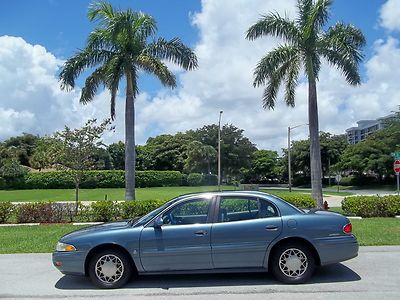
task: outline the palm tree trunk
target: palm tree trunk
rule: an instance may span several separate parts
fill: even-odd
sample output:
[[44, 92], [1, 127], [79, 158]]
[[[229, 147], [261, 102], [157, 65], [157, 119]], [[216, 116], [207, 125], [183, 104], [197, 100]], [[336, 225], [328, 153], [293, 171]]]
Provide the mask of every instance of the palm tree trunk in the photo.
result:
[[319, 128], [317, 100], [316, 81], [312, 74], [309, 78], [308, 110], [309, 116], [309, 123], [310, 145], [310, 160], [311, 178], [312, 196], [315, 201], [316, 199], [317, 208], [323, 209], [322, 182], [321, 154], [320, 147]]
[[135, 200], [135, 155], [136, 157], [135, 148], [135, 119], [134, 96], [134, 91], [132, 78], [134, 76], [128, 71], [126, 75], [127, 80], [126, 95], [125, 122], [125, 189], [126, 187], [125, 196], [125, 200]]

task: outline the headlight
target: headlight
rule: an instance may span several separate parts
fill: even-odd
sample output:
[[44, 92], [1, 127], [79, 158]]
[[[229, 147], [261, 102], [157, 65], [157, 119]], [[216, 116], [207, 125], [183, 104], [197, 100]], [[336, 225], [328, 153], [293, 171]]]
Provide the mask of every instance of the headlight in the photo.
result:
[[76, 248], [72, 245], [60, 242], [58, 242], [56, 246], [56, 251], [63, 252], [67, 252], [76, 251]]

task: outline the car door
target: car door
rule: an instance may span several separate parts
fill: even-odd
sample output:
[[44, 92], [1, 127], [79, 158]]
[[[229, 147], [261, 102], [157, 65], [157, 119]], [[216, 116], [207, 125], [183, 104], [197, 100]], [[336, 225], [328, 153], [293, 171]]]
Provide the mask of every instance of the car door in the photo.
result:
[[277, 209], [273, 204], [266, 200], [250, 196], [222, 196], [217, 203], [219, 204], [217, 222], [213, 224], [211, 235], [212, 256], [214, 268], [243, 268], [262, 267], [267, 247], [282, 231], [282, 222]]
[[166, 211], [161, 215], [164, 224], [160, 227], [155, 227], [151, 224], [142, 230], [140, 241], [140, 256], [142, 265], [145, 271], [149, 272], [164, 271], [170, 271], [208, 269], [212, 269], [210, 234], [211, 229], [210, 216], [212, 198], [196, 198], [181, 201]]

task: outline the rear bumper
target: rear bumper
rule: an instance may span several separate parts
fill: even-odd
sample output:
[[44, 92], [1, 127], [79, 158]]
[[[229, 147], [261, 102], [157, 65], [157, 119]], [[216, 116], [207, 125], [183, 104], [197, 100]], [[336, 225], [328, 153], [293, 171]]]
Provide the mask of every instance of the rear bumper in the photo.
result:
[[53, 265], [62, 273], [66, 275], [85, 275], [85, 264], [86, 252], [78, 251], [72, 252], [53, 252], [52, 257]]
[[320, 257], [321, 265], [324, 265], [343, 261], [348, 260], [357, 256], [359, 247], [356, 237], [353, 235], [346, 235], [342, 236], [329, 237], [320, 239], [314, 241]]

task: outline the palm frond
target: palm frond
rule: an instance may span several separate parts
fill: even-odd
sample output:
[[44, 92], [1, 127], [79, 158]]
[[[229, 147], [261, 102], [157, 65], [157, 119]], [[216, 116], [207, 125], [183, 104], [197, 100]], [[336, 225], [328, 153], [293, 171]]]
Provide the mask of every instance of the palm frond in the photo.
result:
[[295, 105], [295, 94], [296, 88], [298, 84], [298, 80], [300, 69], [300, 64], [299, 60], [296, 56], [290, 64], [287, 71], [285, 92], [285, 101], [288, 107], [289, 106], [294, 107]]
[[87, 77], [84, 87], [83, 86], [80, 99], [80, 103], [85, 104], [86, 104], [92, 101], [96, 93], [98, 88], [100, 85], [105, 83], [105, 67], [103, 66], [98, 68], [91, 74], [91, 75]]
[[89, 34], [87, 41], [86, 48], [94, 50], [98, 49], [102, 49], [113, 50], [115, 46], [113, 42], [111, 33], [107, 29], [101, 28], [97, 28]]
[[156, 75], [164, 86], [172, 87], [176, 87], [176, 78], [174, 74], [168, 70], [167, 66], [158, 59], [154, 57], [147, 55], [142, 55], [138, 56], [137, 60], [137, 64], [144, 70], [152, 74]]
[[291, 61], [293, 57], [299, 55], [299, 51], [297, 47], [295, 47], [288, 45], [283, 45], [274, 49], [264, 56], [257, 65], [254, 71], [254, 83], [253, 81], [254, 88], [265, 84], [272, 75], [281, 65]]
[[282, 38], [288, 42], [295, 44], [299, 42], [300, 36], [300, 31], [296, 26], [296, 22], [292, 21], [287, 18], [282, 17], [277, 13], [271, 13], [263, 16], [259, 20], [259, 21], [250, 27], [247, 31], [246, 35], [246, 39], [253, 40], [263, 36], [270, 35], [277, 37]]
[[298, 14], [297, 23], [299, 27], [299, 28], [303, 29], [305, 26], [307, 22], [311, 10], [313, 6], [313, 1], [311, 0], [298, 0], [297, 3], [297, 7], [299, 12]]
[[110, 108], [110, 115], [112, 120], [116, 119], [115, 118], [115, 106], [119, 83], [124, 74], [123, 63], [124, 62], [123, 57], [115, 56], [108, 62], [106, 66], [105, 77], [105, 83], [106, 87], [110, 90], [111, 95]]
[[313, 28], [314, 30], [318, 32], [320, 28], [322, 28], [327, 22], [329, 18], [329, 9], [333, 2], [332, 0], [317, 0], [316, 2], [311, 9], [307, 25]]
[[87, 15], [89, 20], [92, 21], [98, 21], [102, 24], [105, 24], [109, 22], [115, 15], [115, 11], [111, 4], [104, 1], [98, 1], [100, 2], [95, 2], [89, 5], [89, 7]]
[[287, 75], [287, 73], [291, 66], [292, 60], [288, 60], [290, 61], [287, 61], [281, 65], [275, 70], [270, 74], [267, 86], [264, 91], [262, 99], [263, 103], [263, 108], [266, 109], [274, 109], [278, 91], [280, 86], [284, 79]]
[[195, 54], [192, 49], [186, 46], [182, 43], [180, 39], [176, 38], [172, 39], [168, 41], [163, 38], [160, 38], [154, 42], [150, 44], [144, 49], [143, 54], [153, 56], [160, 59], [170, 61], [186, 70], [191, 70], [196, 69], [198, 65], [197, 58]]
[[66, 61], [59, 75], [59, 79], [61, 83], [61, 89], [65, 90], [69, 90], [75, 87], [75, 79], [80, 75], [83, 70], [87, 68], [94, 67], [98, 64], [103, 63], [109, 59], [112, 53], [106, 50], [99, 50], [85, 49], [80, 51], [75, 55]]

